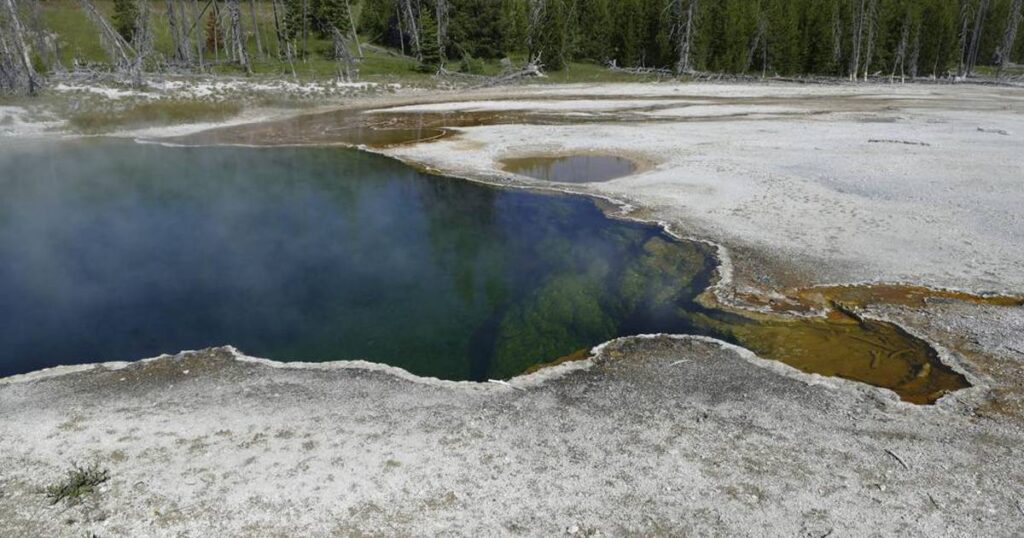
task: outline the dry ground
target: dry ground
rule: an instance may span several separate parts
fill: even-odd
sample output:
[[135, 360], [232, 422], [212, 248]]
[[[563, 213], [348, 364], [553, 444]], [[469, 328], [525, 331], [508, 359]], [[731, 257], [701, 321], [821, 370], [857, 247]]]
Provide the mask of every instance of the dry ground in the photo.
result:
[[[702, 340], [658, 338], [613, 342], [589, 370], [575, 366], [556, 379], [519, 379], [513, 386], [421, 382], [370, 369], [285, 369], [235, 360], [230, 350], [190, 354], [110, 371], [98, 370], [2, 386], [0, 399], [6, 418], [0, 426], [0, 520], [7, 536], [176, 536], [554, 535], [657, 536], [701, 535], [772, 536], [1014, 536], [1024, 532], [1022, 458], [1024, 435], [1019, 426], [971, 414], [970, 406], [953, 400], [931, 409], [900, 403], [878, 390], [794, 373], [735, 349]], [[56, 479], [70, 460], [97, 461], [111, 470], [111, 480], [80, 504], [51, 506], [36, 489]]]

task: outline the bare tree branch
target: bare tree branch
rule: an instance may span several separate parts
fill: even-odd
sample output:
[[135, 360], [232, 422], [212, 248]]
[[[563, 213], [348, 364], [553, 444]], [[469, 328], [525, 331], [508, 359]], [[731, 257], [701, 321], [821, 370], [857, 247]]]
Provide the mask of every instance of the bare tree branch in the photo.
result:
[[1021, 24], [1022, 14], [1022, 0], [1013, 0], [1010, 10], [1009, 17], [1003, 35], [1003, 40], [1001, 46], [997, 49], [995, 62], [998, 66], [997, 77], [1001, 77], [1009, 63], [1013, 47], [1016, 41], [1017, 32]]
[[[42, 82], [32, 63], [28, 47], [25, 40], [25, 30], [20, 20], [17, 8], [13, 0], [3, 0], [3, 6], [5, 10], [6, 27], [4, 28], [3, 47], [4, 58], [8, 58], [5, 69], [6, 77], [10, 79], [12, 90], [20, 85], [19, 81], [24, 80], [28, 95], [35, 95], [42, 86]], [[7, 35], [9, 35], [10, 43], [7, 42]], [[20, 76], [16, 75], [20, 70]]]

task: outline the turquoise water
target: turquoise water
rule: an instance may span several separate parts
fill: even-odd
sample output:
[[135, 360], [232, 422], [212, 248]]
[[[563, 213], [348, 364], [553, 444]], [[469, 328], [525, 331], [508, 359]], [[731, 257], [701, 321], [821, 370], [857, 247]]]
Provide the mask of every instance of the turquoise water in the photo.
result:
[[656, 227], [607, 219], [590, 199], [494, 188], [421, 173], [395, 161], [353, 150], [330, 148], [176, 148], [111, 141], [80, 141], [60, 144], [14, 144], [0, 149], [0, 240], [0, 376], [56, 365], [133, 359], [230, 343], [248, 354], [285, 361], [363, 359], [395, 365], [420, 375], [473, 380], [513, 376], [536, 364], [556, 359], [621, 335], [659, 331], [700, 332], [677, 314], [707, 285], [714, 259], [704, 246], [673, 241]]

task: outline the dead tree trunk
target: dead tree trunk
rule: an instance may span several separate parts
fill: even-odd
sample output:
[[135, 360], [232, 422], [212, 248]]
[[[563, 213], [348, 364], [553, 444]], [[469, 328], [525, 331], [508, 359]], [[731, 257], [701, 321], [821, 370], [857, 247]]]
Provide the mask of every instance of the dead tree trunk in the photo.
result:
[[527, 22], [527, 34], [526, 32], [527, 49], [533, 54], [540, 53], [544, 51], [538, 50], [538, 35], [541, 30], [543, 20], [547, 5], [547, 0], [530, 0]]
[[989, 3], [989, 0], [981, 0], [976, 13], [974, 25], [972, 31], [964, 75], [968, 77], [972, 75], [976, 64], [983, 26]]
[[247, 75], [251, 75], [252, 71], [245, 45], [243, 30], [241, 22], [241, 9], [239, 0], [228, 0], [228, 9], [230, 20], [230, 25], [232, 44], [232, 54], [236, 60], [245, 70]]
[[524, 78], [539, 77], [545, 77], [540, 53], [536, 53], [532, 58], [522, 69], [515, 71], [505, 73], [495, 77], [485, 77], [486, 80], [479, 86], [485, 87], [510, 84]]
[[393, 5], [395, 5], [396, 21], [398, 28], [398, 35], [400, 43], [400, 47], [401, 55], [404, 56], [406, 55], [404, 32], [403, 18], [402, 14], [401, 5], [398, 1]]
[[17, 7], [13, 0], [3, 0], [7, 19], [4, 34], [9, 36], [10, 43], [6, 43], [7, 39], [5, 37], [4, 57], [9, 59], [6, 63], [11, 66], [7, 68], [14, 73], [20, 72], [20, 76], [7, 75], [13, 80], [12, 88], [19, 86], [19, 82], [23, 79], [28, 95], [35, 95], [41, 87], [41, 80], [32, 63], [28, 47], [25, 40], [25, 31], [19, 17]]
[[331, 25], [331, 30], [333, 41], [333, 47], [334, 57], [338, 67], [338, 72], [339, 80], [346, 82], [354, 82], [358, 76], [354, 60], [348, 48], [345, 37], [336, 26]]
[[195, 40], [197, 52], [197, 58], [199, 69], [205, 70], [204, 53], [205, 40], [203, 35], [201, 19], [205, 9], [201, 11], [199, 8], [199, 0], [193, 0], [193, 21], [191, 27], [190, 33], [196, 30], [197, 26], [201, 29], [197, 31]]
[[302, 52], [302, 58], [303, 62], [307, 61], [309, 53], [309, 0], [301, 0], [302, 14], [302, 37], [303, 41]]
[[839, 77], [842, 73], [843, 32], [843, 27], [838, 3], [835, 3], [833, 11], [832, 31], [833, 43], [833, 58], [835, 73]]
[[918, 20], [914, 32], [914, 38], [909, 61], [909, 70], [911, 79], [916, 79], [918, 75], [921, 49], [921, 37], [922, 23]]
[[766, 60], [767, 44], [766, 40], [767, 24], [766, 14], [762, 11], [758, 16], [757, 32], [750, 43], [746, 57], [744, 72], [749, 71], [753, 64], [755, 55], [759, 48], [764, 49], [762, 71], [762, 78], [764, 78], [766, 71]]
[[961, 27], [959, 33], [958, 38], [960, 53], [957, 71], [957, 75], [961, 77], [965, 75], [966, 67], [967, 53], [969, 41], [968, 31], [970, 18], [971, 8], [969, 0], [961, 0], [960, 23]]
[[132, 43], [136, 53], [135, 61], [140, 64], [137, 69], [141, 73], [143, 67], [141, 63], [152, 54], [154, 46], [153, 37], [150, 21], [150, 5], [148, 0], [136, 0], [137, 12], [132, 35]]
[[[184, 17], [184, 11], [177, 8], [174, 0], [167, 0], [167, 15], [168, 27], [174, 46], [176, 59], [184, 65], [191, 65], [192, 61], [191, 47], [187, 33], [187, 18]], [[184, 8], [183, 3], [180, 7]]]
[[422, 61], [422, 53], [417, 18], [413, 9], [412, 0], [400, 0], [402, 4], [403, 16], [405, 19], [405, 26], [409, 33], [410, 40], [417, 59]]
[[345, 0], [346, 9], [353, 41], [356, 47], [358, 56], [362, 59], [364, 56], [358, 35], [358, 31], [352, 11], [350, 0]]
[[171, 37], [174, 48], [174, 55], [177, 60], [182, 60], [181, 39], [181, 34], [177, 20], [176, 10], [175, 5], [173, 0], [166, 0], [166, 6], [167, 12], [166, 14], [168, 30]]
[[101, 41], [117, 71], [128, 76], [132, 84], [138, 86], [142, 84], [141, 62], [138, 54], [110, 24], [102, 14], [100, 14], [91, 0], [79, 0], [88, 17], [99, 29]]
[[678, 55], [675, 70], [678, 75], [693, 72], [692, 55], [693, 36], [696, 30], [696, 22], [695, 18], [699, 0], [674, 0], [674, 7], [676, 14], [676, 22], [674, 30], [677, 41], [677, 49]]
[[905, 62], [909, 39], [910, 31], [910, 16], [908, 12], [905, 16], [902, 27], [900, 40], [897, 47], [890, 75], [890, 83], [894, 82], [896, 72], [898, 68], [901, 76], [901, 83], [905, 82]]
[[279, 12], [278, 0], [272, 0], [272, 7], [274, 22], [275, 37], [277, 42], [277, 55], [279, 60], [284, 58], [284, 37], [281, 18], [281, 14]]
[[447, 40], [449, 9], [448, 0], [435, 0], [435, 7], [437, 30], [437, 43], [439, 48], [440, 56], [444, 62], [447, 58], [445, 48], [445, 44]]
[[7, 42], [7, 36], [11, 33], [7, 28], [6, 15], [0, 15], [0, 94], [4, 93], [20, 91], [21, 87], [21, 74], [18, 65], [17, 55], [13, 53], [12, 48]]
[[294, 45], [289, 36], [288, 20], [284, 16], [286, 7], [280, 4], [281, 0], [272, 0], [279, 57], [283, 57], [287, 62], [293, 77], [297, 77], [294, 65]]
[[1022, 20], [1022, 5], [1024, 1], [1020, 0], [1013, 0], [1006, 26], [1004, 30], [1002, 44], [997, 50], [996, 57], [996, 62], [998, 66], [997, 77], [1001, 77], [1005, 69], [1009, 63], [1013, 47], [1016, 41], [1017, 32]]
[[849, 76], [851, 80], [856, 80], [860, 67], [862, 41], [866, 3], [866, 0], [858, 0], [858, 8], [854, 16], [854, 20], [852, 26], [851, 53], [850, 57]]
[[863, 78], [866, 82], [870, 75], [870, 69], [873, 59], [876, 31], [877, 0], [868, 0], [865, 15], [865, 23], [867, 26], [867, 38], [864, 65], [864, 71]]
[[210, 16], [210, 26], [209, 30], [212, 31], [212, 37], [214, 52], [214, 64], [220, 61], [220, 42], [221, 38], [220, 21], [220, 17], [217, 0], [212, 0], [213, 10]]
[[58, 72], [63, 72], [63, 66], [60, 59], [58, 42], [56, 34], [51, 34], [47, 32], [43, 17], [42, 9], [38, 0], [28, 0], [28, 4], [31, 33], [35, 41], [35, 49], [41, 60], [43, 65], [50, 70]]
[[249, 0], [250, 13], [252, 21], [252, 27], [256, 42], [257, 51], [261, 59], [266, 59], [266, 52], [263, 46], [262, 41], [255, 4], [255, 0]]

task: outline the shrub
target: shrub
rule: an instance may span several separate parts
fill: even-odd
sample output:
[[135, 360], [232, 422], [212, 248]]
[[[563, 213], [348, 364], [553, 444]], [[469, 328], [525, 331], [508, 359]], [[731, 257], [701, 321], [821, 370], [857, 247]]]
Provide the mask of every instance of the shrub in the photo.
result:
[[110, 479], [109, 471], [95, 463], [86, 467], [73, 464], [72, 468], [68, 470], [64, 478], [46, 487], [44, 492], [53, 505], [65, 499], [74, 500], [93, 492], [97, 486]]
[[463, 73], [479, 75], [483, 75], [486, 68], [485, 62], [481, 59], [475, 58], [468, 54], [465, 54], [462, 59], [459, 66], [459, 71]]

